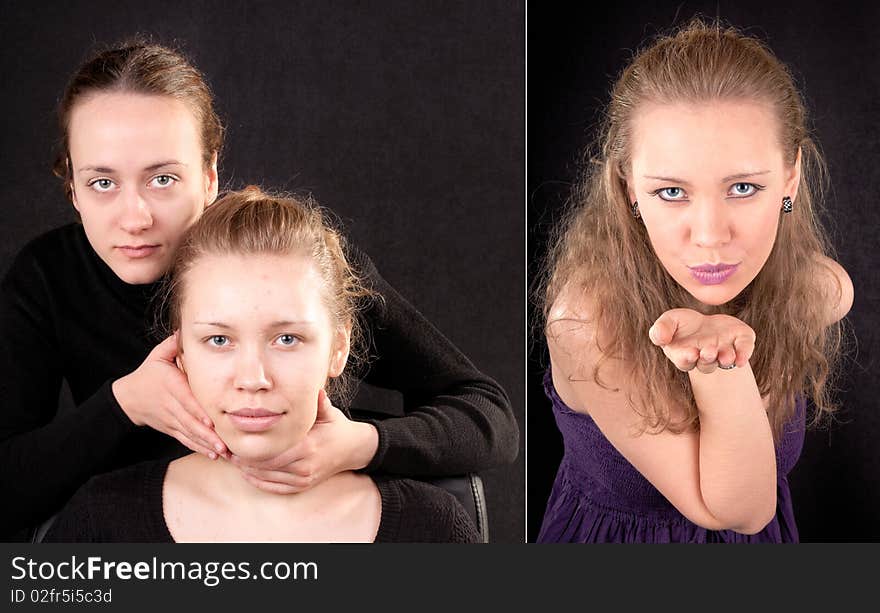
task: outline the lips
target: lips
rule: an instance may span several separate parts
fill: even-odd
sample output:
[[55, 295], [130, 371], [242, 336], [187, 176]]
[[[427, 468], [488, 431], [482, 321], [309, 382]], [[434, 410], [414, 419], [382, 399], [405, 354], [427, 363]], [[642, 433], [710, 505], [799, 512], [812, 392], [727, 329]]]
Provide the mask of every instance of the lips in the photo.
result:
[[128, 257], [134, 259], [138, 259], [147, 257], [155, 253], [159, 249], [160, 245], [154, 244], [145, 244], [141, 245], [122, 245], [115, 248]]
[[269, 429], [277, 423], [283, 417], [284, 413], [277, 413], [261, 408], [243, 408], [235, 411], [230, 411], [226, 413], [232, 423], [239, 429], [245, 432], [262, 432]]
[[735, 273], [738, 268], [739, 264], [725, 264], [725, 263], [711, 264], [707, 263], [694, 266], [688, 266], [691, 274], [696, 280], [705, 285], [715, 285], [723, 283]]

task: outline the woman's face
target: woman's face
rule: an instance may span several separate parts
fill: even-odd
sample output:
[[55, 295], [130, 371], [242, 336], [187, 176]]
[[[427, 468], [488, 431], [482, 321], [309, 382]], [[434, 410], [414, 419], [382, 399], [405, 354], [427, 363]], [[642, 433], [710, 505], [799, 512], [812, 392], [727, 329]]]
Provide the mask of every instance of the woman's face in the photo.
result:
[[99, 93], [84, 99], [72, 109], [69, 124], [69, 142], [74, 205], [80, 214], [87, 237], [94, 250], [119, 278], [130, 284], [152, 283], [165, 273], [184, 232], [217, 196], [216, 158], [210, 169], [204, 167], [198, 123], [194, 115], [184, 103], [169, 97], [124, 93]]
[[323, 388], [328, 378], [338, 376], [344, 368], [349, 348], [349, 330], [334, 324], [323, 299], [324, 283], [310, 259], [296, 255], [213, 255], [201, 257], [185, 275], [180, 315], [180, 364], [186, 373], [194, 396], [214, 422], [216, 431], [234, 454], [253, 461], [269, 459], [301, 441], [315, 422], [319, 390]]
[[768, 107], [752, 102], [725, 101], [696, 104], [647, 104], [636, 113], [633, 126], [632, 163], [628, 186], [631, 202], [636, 201], [655, 253], [664, 267], [675, 280], [699, 301], [708, 305], [720, 305], [733, 299], [755, 278], [766, 262], [774, 244], [784, 195], [796, 200], [799, 177], [799, 159], [793, 167], [785, 163], [779, 142], [777, 121]]

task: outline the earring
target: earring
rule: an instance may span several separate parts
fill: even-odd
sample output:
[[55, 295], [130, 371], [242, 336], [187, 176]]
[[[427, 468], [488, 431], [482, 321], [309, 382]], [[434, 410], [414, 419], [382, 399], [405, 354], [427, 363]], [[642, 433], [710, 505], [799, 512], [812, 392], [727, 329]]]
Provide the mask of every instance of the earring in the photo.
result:
[[793, 202], [789, 196], [785, 196], [782, 200], [782, 211], [785, 213], [791, 213], [793, 209]]
[[631, 206], [632, 214], [634, 218], [639, 219], [641, 216], [638, 207], [638, 203], [636, 200]]

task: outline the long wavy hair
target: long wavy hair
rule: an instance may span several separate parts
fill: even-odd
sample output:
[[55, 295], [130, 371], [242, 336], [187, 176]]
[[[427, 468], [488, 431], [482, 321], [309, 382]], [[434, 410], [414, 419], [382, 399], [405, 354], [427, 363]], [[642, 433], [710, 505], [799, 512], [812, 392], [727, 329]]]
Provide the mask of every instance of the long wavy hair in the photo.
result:
[[[647, 330], [665, 310], [682, 307], [734, 316], [754, 328], [758, 341], [750, 362], [761, 394], [769, 398], [769, 419], [776, 439], [795, 410], [796, 397], [807, 395], [814, 401], [816, 419], [834, 410], [830, 395], [831, 376], [841, 347], [841, 323], [827, 326], [829, 295], [812, 265], [818, 254], [831, 255], [830, 245], [817, 217], [828, 175], [822, 157], [808, 130], [805, 105], [788, 70], [763, 43], [730, 27], [695, 19], [677, 31], [661, 37], [636, 55], [616, 81], [597, 139], [587, 154], [579, 183], [572, 193], [569, 212], [555, 235], [535, 294], [543, 315], [544, 333], [549, 333], [551, 307], [562, 291], [588, 299], [591, 322], [599, 332], [601, 358], [588, 375], [605, 388], [601, 374], [604, 361], [622, 357], [631, 366], [629, 404], [641, 406], [644, 430], [679, 432], [699, 426], [698, 413], [687, 374], [677, 370], [661, 351], [649, 342]], [[668, 274], [654, 253], [644, 226], [632, 213], [625, 182], [631, 167], [633, 118], [643, 103], [711, 102], [720, 100], [748, 100], [770, 104], [779, 124], [779, 138], [786, 163], [793, 164], [801, 151], [801, 176], [794, 211], [781, 217], [775, 243], [767, 262], [752, 283], [732, 301], [714, 308], [699, 303]], [[672, 407], [686, 407], [686, 418], [672, 420]]]

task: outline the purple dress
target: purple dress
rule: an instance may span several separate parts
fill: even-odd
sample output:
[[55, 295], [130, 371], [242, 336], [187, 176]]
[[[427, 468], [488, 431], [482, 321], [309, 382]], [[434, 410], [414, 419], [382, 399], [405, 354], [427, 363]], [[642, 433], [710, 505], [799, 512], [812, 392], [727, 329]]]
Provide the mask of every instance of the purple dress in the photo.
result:
[[804, 440], [805, 422], [805, 402], [799, 400], [794, 418], [787, 424], [781, 441], [776, 447], [777, 477], [777, 512], [773, 520], [757, 534], [746, 535], [727, 530], [719, 531], [707, 530], [688, 520], [612, 446], [589, 415], [572, 411], [556, 393], [549, 369], [544, 378], [545, 392], [551, 400], [557, 425], [564, 439], [564, 454], [547, 505], [537, 542], [612, 542], [657, 543], [683, 542], [692, 543], [719, 542], [798, 542], [798, 535], [787, 477], [800, 455]]

